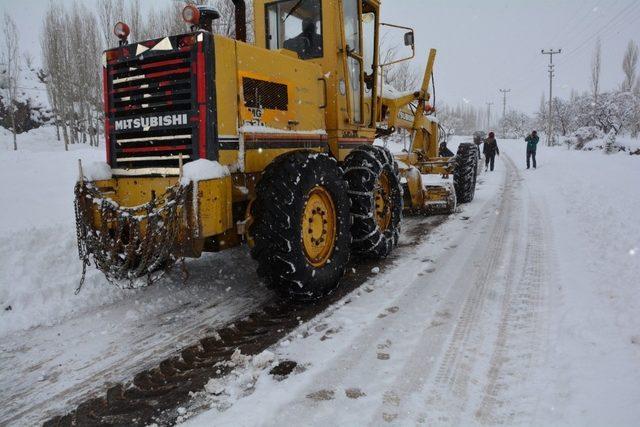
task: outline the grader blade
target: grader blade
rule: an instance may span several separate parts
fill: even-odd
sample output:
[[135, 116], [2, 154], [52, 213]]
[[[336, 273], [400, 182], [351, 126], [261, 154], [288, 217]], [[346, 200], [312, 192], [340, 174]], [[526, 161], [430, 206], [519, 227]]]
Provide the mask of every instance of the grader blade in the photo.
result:
[[456, 194], [452, 183], [445, 183], [447, 184], [435, 185], [425, 185], [426, 199], [423, 206], [424, 213], [428, 215], [444, 215], [454, 213], [457, 206]]

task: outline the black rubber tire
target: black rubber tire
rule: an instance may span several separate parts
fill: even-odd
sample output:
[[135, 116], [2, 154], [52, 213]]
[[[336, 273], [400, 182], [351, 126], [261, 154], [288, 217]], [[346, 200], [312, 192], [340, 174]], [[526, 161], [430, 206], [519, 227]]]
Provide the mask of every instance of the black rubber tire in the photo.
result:
[[474, 197], [477, 177], [478, 149], [476, 145], [471, 143], [461, 143], [458, 148], [455, 160], [455, 167], [453, 175], [453, 179], [457, 202], [460, 203], [468, 203], [472, 201]]
[[[384, 147], [368, 145], [364, 145], [354, 148], [344, 161], [345, 178], [349, 184], [349, 195], [351, 199], [351, 211], [353, 223], [351, 227], [352, 242], [351, 247], [353, 253], [362, 256], [373, 258], [383, 258], [389, 255], [397, 245], [401, 226], [403, 203], [403, 192], [398, 171], [398, 167], [391, 153]], [[382, 230], [375, 219], [375, 187], [379, 178], [384, 172], [387, 176], [390, 187], [391, 217], [387, 230]]]
[[[348, 187], [342, 172], [336, 161], [327, 155], [309, 151], [295, 151], [278, 157], [267, 167], [256, 187], [256, 198], [252, 205], [253, 222], [249, 231], [255, 243], [251, 251], [252, 257], [258, 261], [258, 274], [282, 296], [301, 302], [314, 300], [323, 297], [336, 288], [349, 260], [350, 252], [350, 203], [347, 193]], [[333, 201], [336, 214], [336, 235], [334, 248], [327, 263], [320, 267], [315, 267], [308, 262], [304, 252], [302, 240], [302, 214], [310, 191], [317, 186], [321, 186], [327, 190]]]

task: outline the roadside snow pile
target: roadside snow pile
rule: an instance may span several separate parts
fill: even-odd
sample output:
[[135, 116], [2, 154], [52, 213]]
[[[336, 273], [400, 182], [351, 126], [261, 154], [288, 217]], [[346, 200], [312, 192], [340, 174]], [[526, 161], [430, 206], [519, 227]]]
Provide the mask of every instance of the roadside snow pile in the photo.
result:
[[181, 181], [181, 185], [187, 185], [191, 182], [195, 182], [212, 179], [222, 178], [230, 175], [230, 172], [227, 166], [222, 165], [216, 161], [212, 161], [205, 159], [199, 159], [185, 164], [183, 168], [183, 173]]
[[104, 148], [94, 148], [84, 145], [69, 145], [70, 152], [65, 152], [62, 143], [55, 141], [55, 129], [47, 126], [18, 135], [18, 151], [12, 151], [11, 133], [0, 128], [0, 180], [4, 184], [0, 195], [0, 292], [0, 336], [16, 331], [39, 325], [51, 325], [74, 313], [90, 311], [92, 307], [121, 299], [125, 294], [107, 283], [102, 274], [93, 268], [88, 269], [85, 285], [79, 295], [73, 295], [83, 269], [78, 257], [73, 203], [74, 197], [74, 186], [78, 177], [78, 158], [87, 165], [104, 159]]
[[612, 132], [605, 134], [601, 130], [594, 126], [587, 126], [578, 129], [568, 137], [564, 139], [564, 144], [569, 148], [588, 151], [601, 150], [609, 153], [622, 151], [631, 154], [640, 154], [640, 139], [624, 135], [616, 135]]
[[266, 350], [254, 356], [243, 355], [238, 348], [232, 355], [230, 361], [221, 362], [216, 366], [220, 369], [216, 370], [220, 376], [211, 378], [204, 387], [204, 391], [193, 393], [188, 408], [180, 412], [176, 422], [181, 423], [187, 422], [192, 417], [200, 412], [203, 406], [218, 411], [223, 411], [232, 406], [234, 402], [253, 393], [257, 383], [271, 383], [277, 381], [269, 375], [274, 367], [278, 365], [278, 359], [273, 352]]
[[[635, 425], [640, 414], [640, 375], [637, 368], [640, 354], [640, 323], [638, 316], [640, 309], [640, 223], [637, 219], [640, 211], [640, 158], [620, 152], [607, 156], [594, 152], [576, 152], [557, 147], [543, 147], [538, 151], [538, 169], [525, 171], [524, 177], [533, 198], [545, 207], [546, 228], [552, 237], [551, 247], [543, 249], [555, 255], [557, 274], [549, 311], [550, 323], [553, 327], [549, 345], [548, 381], [541, 392], [540, 408], [553, 408], [546, 416], [550, 419], [540, 418], [533, 425]], [[524, 144], [511, 154], [520, 167], [524, 166]], [[511, 147], [505, 146], [506, 153]]]
[[595, 139], [590, 141], [584, 145], [583, 150], [589, 151], [598, 150], [609, 152], [624, 152], [630, 154], [640, 154], [640, 139], [636, 139], [626, 136], [609, 134], [599, 139]]
[[[46, 88], [45, 84], [41, 81], [42, 74], [34, 67], [21, 66], [18, 86], [17, 99], [15, 100], [16, 112], [15, 116], [17, 129], [19, 134], [38, 128], [51, 121], [52, 117], [51, 109], [48, 102]], [[4, 105], [7, 101], [0, 95], [0, 128], [10, 128], [12, 122], [7, 109]], [[0, 65], [0, 87], [4, 87], [3, 77], [6, 72], [1, 63]]]
[[111, 167], [105, 162], [101, 161], [90, 162], [86, 165], [82, 164], [83, 177], [87, 180], [91, 181], [102, 180], [106, 180], [111, 179], [112, 175]]

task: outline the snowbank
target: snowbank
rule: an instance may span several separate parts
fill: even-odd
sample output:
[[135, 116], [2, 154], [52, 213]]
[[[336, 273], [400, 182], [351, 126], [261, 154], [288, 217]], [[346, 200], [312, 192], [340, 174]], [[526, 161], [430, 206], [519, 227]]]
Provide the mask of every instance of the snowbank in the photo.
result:
[[106, 180], [111, 178], [112, 174], [111, 167], [105, 162], [100, 161], [98, 162], [91, 162], [87, 164], [82, 164], [83, 177], [87, 180], [91, 181], [102, 180]]
[[[627, 135], [607, 135], [597, 128], [593, 126], [581, 127], [568, 137], [563, 138], [563, 142], [565, 146], [572, 149], [589, 151], [598, 150], [608, 150], [614, 152], [622, 151], [623, 152], [636, 154], [640, 149], [640, 139], [631, 137]], [[611, 140], [611, 144], [607, 143]]]
[[183, 173], [181, 181], [182, 186], [190, 183], [204, 180], [222, 178], [230, 175], [228, 167], [222, 165], [216, 161], [212, 161], [204, 159], [199, 159], [185, 164], [183, 168]]
[[[549, 312], [551, 331], [549, 347], [547, 376], [540, 386], [540, 413], [534, 425], [635, 425], [640, 414], [640, 375], [637, 368], [640, 352], [640, 250], [640, 223], [637, 219], [640, 211], [640, 156], [630, 156], [622, 152], [604, 156], [601, 152], [572, 151], [566, 148], [540, 146], [538, 150], [538, 170], [525, 170], [523, 175], [528, 189], [544, 208], [543, 215], [549, 219], [545, 226], [552, 237], [551, 247], [543, 249], [556, 257], [555, 265], [551, 265], [556, 276]], [[518, 166], [524, 168], [525, 158], [525, 142], [515, 141], [501, 145], [502, 150], [510, 154]]]
[[82, 270], [77, 251], [73, 202], [74, 196], [73, 189], [78, 176], [78, 158], [87, 166], [104, 158], [104, 147], [94, 148], [83, 145], [70, 145], [70, 152], [65, 152], [63, 144], [55, 141], [55, 129], [46, 126], [18, 136], [18, 152], [12, 151], [10, 133], [0, 129], [0, 181], [4, 184], [0, 195], [0, 292], [0, 335], [38, 325], [51, 325], [72, 314], [88, 310], [97, 305], [115, 301], [123, 297], [124, 293], [108, 284], [100, 273], [92, 268], [88, 269], [85, 286], [78, 296], [74, 295]]

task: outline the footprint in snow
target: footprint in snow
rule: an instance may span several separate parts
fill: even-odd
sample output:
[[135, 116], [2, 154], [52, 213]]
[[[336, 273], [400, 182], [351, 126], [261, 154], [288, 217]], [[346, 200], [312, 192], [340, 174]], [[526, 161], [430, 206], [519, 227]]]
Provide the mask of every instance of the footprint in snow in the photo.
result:
[[388, 338], [384, 343], [378, 344], [377, 347], [380, 350], [384, 350], [382, 349], [390, 348], [392, 344], [392, 343]]
[[358, 388], [350, 388], [345, 390], [345, 394], [348, 398], [353, 399], [358, 399], [358, 398], [366, 396], [367, 395]]
[[385, 311], [388, 313], [380, 313], [377, 317], [380, 319], [384, 318], [389, 314], [393, 314], [399, 311], [399, 307], [395, 306], [394, 307], [390, 307], [385, 309]]
[[389, 423], [395, 420], [398, 416], [398, 414], [396, 413], [383, 413], [382, 416], [384, 421]]
[[323, 389], [307, 395], [306, 398], [316, 401], [324, 401], [333, 400], [334, 398], [335, 392], [332, 390]]
[[334, 328], [328, 329], [325, 333], [320, 339], [320, 341], [324, 341], [332, 338], [332, 335], [334, 335], [340, 332], [342, 328], [343, 327], [337, 327], [339, 328]]
[[388, 391], [384, 393], [383, 399], [384, 403], [390, 405], [398, 407], [400, 404], [400, 398], [395, 391]]

